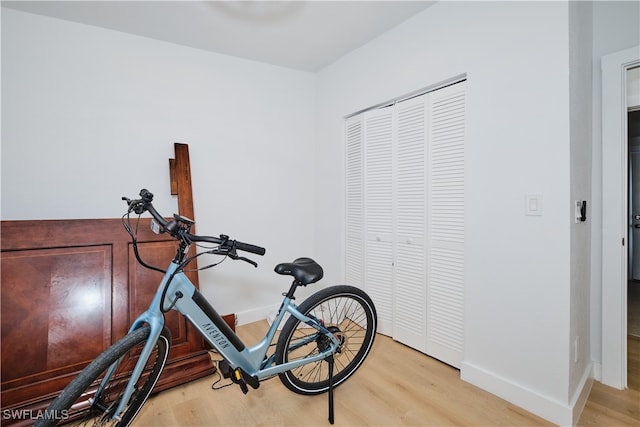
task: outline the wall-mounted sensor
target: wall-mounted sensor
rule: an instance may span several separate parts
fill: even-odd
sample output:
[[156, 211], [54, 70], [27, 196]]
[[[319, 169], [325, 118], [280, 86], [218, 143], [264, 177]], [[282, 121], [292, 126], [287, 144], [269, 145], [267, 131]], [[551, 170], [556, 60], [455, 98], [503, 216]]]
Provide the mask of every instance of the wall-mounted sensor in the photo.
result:
[[575, 223], [579, 223], [587, 221], [586, 220], [587, 206], [587, 202], [585, 201], [576, 201], [575, 206]]

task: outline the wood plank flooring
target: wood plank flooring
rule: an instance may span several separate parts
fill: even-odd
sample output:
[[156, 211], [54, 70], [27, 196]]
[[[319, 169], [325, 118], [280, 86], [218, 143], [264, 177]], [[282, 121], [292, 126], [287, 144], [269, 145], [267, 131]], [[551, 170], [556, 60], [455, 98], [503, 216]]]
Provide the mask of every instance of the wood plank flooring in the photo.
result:
[[628, 373], [627, 378], [628, 388], [640, 391], [640, 337], [628, 335], [627, 344], [627, 356]]
[[[460, 380], [457, 370], [398, 343], [385, 336], [378, 335], [370, 356], [355, 375], [335, 391], [335, 426], [541, 426], [552, 425], [544, 420], [491, 394]], [[303, 396], [290, 392], [275, 378], [262, 383], [259, 389], [244, 395], [236, 385], [213, 391], [211, 385], [215, 379], [215, 375], [158, 394], [150, 399], [137, 418], [133, 426], [318, 426], [327, 425], [327, 395]], [[584, 426], [640, 426], [640, 393], [632, 390], [621, 392], [595, 383], [579, 425]], [[248, 343], [256, 342], [268, 327], [265, 321], [238, 327], [238, 335]]]

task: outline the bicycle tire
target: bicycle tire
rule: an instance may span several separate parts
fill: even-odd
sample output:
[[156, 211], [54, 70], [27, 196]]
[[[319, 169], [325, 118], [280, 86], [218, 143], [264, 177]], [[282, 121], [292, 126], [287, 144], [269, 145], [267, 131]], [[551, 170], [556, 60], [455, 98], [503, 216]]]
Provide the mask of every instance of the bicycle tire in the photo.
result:
[[[334, 369], [333, 384], [334, 388], [346, 381], [362, 364], [372, 347], [375, 338], [377, 319], [375, 307], [369, 296], [363, 291], [352, 286], [338, 285], [321, 290], [312, 295], [298, 307], [299, 311], [306, 315], [310, 314], [324, 322], [325, 327], [333, 331], [343, 342], [339, 352], [334, 353]], [[290, 361], [315, 355], [327, 348], [329, 340], [305, 323], [291, 316], [284, 325], [276, 345], [276, 364], [282, 364]], [[323, 359], [279, 374], [280, 381], [291, 391], [305, 395], [315, 395], [329, 390], [328, 365]], [[306, 344], [302, 345], [303, 340]]]
[[[132, 371], [149, 336], [150, 327], [146, 325], [128, 334], [106, 350], [87, 366], [62, 392], [49, 406], [45, 412], [46, 418], [38, 420], [35, 427], [54, 427], [60, 422], [74, 421], [78, 425], [100, 426], [111, 425], [119, 427], [128, 426], [134, 419], [149, 396], [163, 369], [167, 359], [171, 341], [169, 329], [164, 327], [137, 385], [133, 395], [120, 420], [115, 422], [110, 419], [129, 380]], [[93, 400], [97, 388], [109, 367], [119, 360], [122, 360], [97, 402]]]

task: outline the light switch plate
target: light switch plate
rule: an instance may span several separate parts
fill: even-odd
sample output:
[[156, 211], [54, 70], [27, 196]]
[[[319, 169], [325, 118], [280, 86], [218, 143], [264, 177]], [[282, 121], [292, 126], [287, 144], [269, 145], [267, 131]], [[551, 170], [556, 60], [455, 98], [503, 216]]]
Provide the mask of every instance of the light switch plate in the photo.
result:
[[538, 194], [525, 194], [525, 215], [530, 216], [542, 216], [542, 195]]

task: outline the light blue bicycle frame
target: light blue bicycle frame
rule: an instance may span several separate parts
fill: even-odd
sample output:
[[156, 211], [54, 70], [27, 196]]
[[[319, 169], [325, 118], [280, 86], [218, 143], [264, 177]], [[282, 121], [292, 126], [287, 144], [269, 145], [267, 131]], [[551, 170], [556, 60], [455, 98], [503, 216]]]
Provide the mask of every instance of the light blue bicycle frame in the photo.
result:
[[[230, 329], [224, 332], [225, 327], [221, 318], [199, 292], [183, 272], [177, 272], [178, 265], [172, 261], [148, 309], [137, 318], [131, 327], [129, 333], [147, 324], [150, 326], [150, 333], [113, 418], [119, 420], [134, 391], [134, 385], [142, 374], [145, 366], [164, 327], [164, 319], [163, 310], [173, 309], [183, 314], [229, 364], [233, 370], [239, 368], [249, 375], [259, 380], [311, 363], [326, 359], [339, 348], [341, 342], [319, 320], [302, 314], [289, 297], [285, 296], [279, 311], [264, 338], [254, 346], [246, 347]], [[274, 355], [267, 359], [266, 355], [286, 312], [313, 328], [330, 339], [331, 344], [326, 350], [315, 355], [276, 365]], [[116, 362], [109, 369], [95, 395], [99, 397], [120, 362]], [[303, 338], [294, 345], [293, 349], [313, 341], [317, 338], [316, 334]]]

